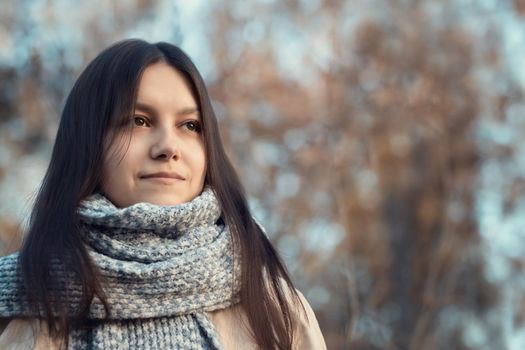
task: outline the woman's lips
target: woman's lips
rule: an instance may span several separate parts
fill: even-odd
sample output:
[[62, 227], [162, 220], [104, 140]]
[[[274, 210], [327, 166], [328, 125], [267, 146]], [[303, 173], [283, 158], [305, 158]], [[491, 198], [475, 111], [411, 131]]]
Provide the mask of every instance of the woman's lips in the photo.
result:
[[165, 179], [184, 180], [186, 179], [182, 176], [175, 172], [158, 172], [156, 173], [152, 173], [140, 176], [141, 178], [146, 179], [155, 179], [160, 178]]
[[158, 172], [156, 173], [152, 173], [140, 176], [141, 179], [168, 185], [171, 184], [176, 183], [180, 181], [184, 181], [186, 179], [177, 173], [173, 172]]

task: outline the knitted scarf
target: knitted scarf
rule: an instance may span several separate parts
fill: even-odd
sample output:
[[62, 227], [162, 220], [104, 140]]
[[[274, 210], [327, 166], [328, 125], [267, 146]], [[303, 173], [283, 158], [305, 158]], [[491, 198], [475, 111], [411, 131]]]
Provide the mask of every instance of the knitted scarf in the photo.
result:
[[[82, 225], [82, 235], [91, 257], [101, 273], [104, 290], [111, 311], [106, 319], [102, 303], [96, 298], [92, 301], [89, 316], [95, 326], [88, 330], [74, 328], [70, 334], [70, 349], [221, 349], [217, 334], [206, 312], [228, 307], [238, 302], [239, 278], [240, 268], [234, 265], [231, 236], [227, 226], [217, 223], [221, 213], [218, 202], [211, 188], [206, 187], [201, 194], [189, 202], [174, 206], [162, 206], [145, 203], [139, 203], [120, 210], [101, 194], [94, 194], [82, 202], [78, 210]], [[0, 317], [30, 316], [27, 299], [19, 288], [21, 280], [18, 266], [18, 252], [0, 259]], [[80, 287], [72, 285], [69, 289], [69, 301], [74, 304], [79, 295]], [[58, 265], [51, 268], [62, 268]]]

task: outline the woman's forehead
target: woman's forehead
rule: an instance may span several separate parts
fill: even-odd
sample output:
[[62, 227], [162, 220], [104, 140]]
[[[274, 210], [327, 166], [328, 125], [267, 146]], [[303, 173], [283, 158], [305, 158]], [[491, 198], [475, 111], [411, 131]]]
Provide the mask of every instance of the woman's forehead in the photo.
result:
[[153, 107], [159, 108], [164, 107], [169, 107], [178, 111], [186, 112], [191, 109], [195, 111], [198, 107], [196, 101], [189, 83], [183, 74], [171, 66], [163, 62], [159, 62], [151, 65], [146, 68], [139, 83], [137, 94], [136, 108], [141, 107], [145, 109]]

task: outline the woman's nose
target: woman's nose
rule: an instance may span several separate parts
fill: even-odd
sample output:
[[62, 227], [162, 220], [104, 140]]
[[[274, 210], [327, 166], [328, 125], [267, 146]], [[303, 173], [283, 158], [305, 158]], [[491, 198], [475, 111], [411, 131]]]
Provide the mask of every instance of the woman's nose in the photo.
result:
[[172, 159], [180, 159], [180, 147], [177, 138], [172, 131], [162, 131], [156, 135], [150, 151], [153, 159], [167, 160]]

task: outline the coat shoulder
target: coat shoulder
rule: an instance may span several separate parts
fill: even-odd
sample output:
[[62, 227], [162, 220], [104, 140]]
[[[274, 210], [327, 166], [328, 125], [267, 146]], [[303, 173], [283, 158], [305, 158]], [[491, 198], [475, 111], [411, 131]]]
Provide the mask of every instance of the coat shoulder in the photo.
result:
[[[326, 345], [315, 314], [309, 303], [302, 293], [298, 289], [293, 290], [297, 293], [292, 293], [284, 279], [280, 279], [281, 287], [289, 304], [294, 327], [294, 349], [309, 350], [326, 350]], [[214, 325], [220, 339], [225, 349], [258, 349], [252, 338], [247, 318], [240, 304], [237, 304], [224, 309], [208, 312], [210, 319]]]
[[280, 278], [280, 283], [288, 302], [291, 307], [291, 310], [295, 333], [294, 348], [297, 349], [316, 349], [323, 350], [327, 348], [319, 325], [315, 314], [307, 299], [300, 290], [294, 288], [293, 292], [283, 278]]
[[0, 349], [10, 349], [14, 350], [23, 349], [33, 349], [35, 344], [35, 333], [33, 332], [32, 321], [25, 319], [19, 319], [16, 318], [12, 319], [7, 319], [8, 321], [0, 337]]
[[297, 349], [317, 349], [322, 350], [327, 348], [319, 325], [315, 314], [312, 308], [302, 293], [298, 290], [296, 290], [303, 308], [305, 309], [295, 313], [295, 323], [297, 334], [296, 348]]
[[9, 320], [9, 322], [3, 331], [0, 335], [0, 349], [21, 350], [33, 349], [36, 350], [59, 350], [62, 348], [49, 335], [45, 327], [41, 327], [41, 323], [37, 319], [23, 318], [14, 318]]

